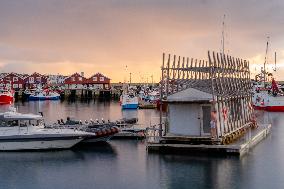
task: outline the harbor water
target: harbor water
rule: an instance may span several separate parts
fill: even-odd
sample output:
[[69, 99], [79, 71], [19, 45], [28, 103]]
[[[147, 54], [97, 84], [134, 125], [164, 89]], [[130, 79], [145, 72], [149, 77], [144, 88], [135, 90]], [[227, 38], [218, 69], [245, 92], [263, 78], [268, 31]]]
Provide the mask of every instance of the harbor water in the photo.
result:
[[[284, 158], [284, 114], [258, 112], [259, 122], [272, 123], [272, 133], [244, 157], [226, 157], [187, 155], [167, 155], [147, 153], [144, 141], [130, 140], [112, 140], [105, 144], [90, 146], [78, 149], [43, 152], [0, 152], [0, 188], [51, 189], [55, 188], [66, 189], [88, 189], [92, 188], [105, 189], [114, 188], [118, 189], [171, 188], [198, 188], [202, 189], [213, 188], [248, 188], [253, 189], [284, 188]], [[92, 102], [86, 103], [78, 102], [72, 103], [56, 101], [45, 101], [43, 102], [36, 102], [16, 103], [15, 106], [19, 112], [28, 113], [34, 113], [43, 112], [47, 122], [52, 123], [61, 118], [66, 119], [67, 116], [83, 120], [92, 118], [116, 120], [124, 117], [129, 118], [138, 117], [140, 127], [147, 127], [151, 123], [158, 121], [159, 112], [155, 110], [128, 110], [122, 111], [118, 102]], [[4, 111], [9, 108], [3, 105], [0, 111]]]

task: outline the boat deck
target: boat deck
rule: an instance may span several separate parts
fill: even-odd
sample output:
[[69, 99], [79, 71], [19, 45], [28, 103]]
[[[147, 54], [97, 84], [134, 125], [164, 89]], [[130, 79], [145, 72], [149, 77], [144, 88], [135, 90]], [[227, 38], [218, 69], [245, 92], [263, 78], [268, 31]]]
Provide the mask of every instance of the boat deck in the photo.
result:
[[[249, 149], [253, 147], [267, 136], [270, 132], [271, 128], [271, 124], [261, 124], [257, 129], [253, 129], [245, 134], [243, 137], [236, 141], [232, 143], [227, 145], [215, 144], [198, 144], [182, 143], [176, 142], [177, 136], [172, 136], [164, 137], [158, 141], [148, 142], [147, 146], [147, 150], [150, 152], [171, 153], [203, 153], [210, 154], [237, 155], [241, 156], [247, 153]], [[190, 139], [204, 139], [204, 137], [179, 137], [178, 141], [182, 141]]]

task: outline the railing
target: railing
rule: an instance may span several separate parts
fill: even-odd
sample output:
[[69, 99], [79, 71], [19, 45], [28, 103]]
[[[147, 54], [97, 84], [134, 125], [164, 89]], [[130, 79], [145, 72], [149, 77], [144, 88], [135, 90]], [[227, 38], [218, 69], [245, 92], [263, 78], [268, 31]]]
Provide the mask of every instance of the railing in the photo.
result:
[[146, 142], [149, 143], [158, 143], [161, 137], [160, 134], [161, 132], [163, 137], [164, 134], [165, 136], [165, 129], [166, 125], [167, 124], [164, 123], [160, 124], [150, 125], [150, 126], [146, 128]]

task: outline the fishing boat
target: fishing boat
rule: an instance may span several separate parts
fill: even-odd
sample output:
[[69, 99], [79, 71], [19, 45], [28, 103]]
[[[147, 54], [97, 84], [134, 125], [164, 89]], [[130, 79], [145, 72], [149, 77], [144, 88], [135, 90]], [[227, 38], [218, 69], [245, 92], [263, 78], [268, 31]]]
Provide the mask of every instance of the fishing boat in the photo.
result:
[[121, 96], [121, 103], [122, 109], [137, 109], [138, 107], [138, 97], [131, 93], [127, 94], [125, 94]]
[[44, 126], [44, 120], [41, 115], [29, 114], [25, 114], [19, 113], [15, 111], [8, 111], [10, 112], [0, 113], [0, 151], [37, 150], [60, 149], [67, 149], [72, 147], [87, 137], [94, 136], [95, 134], [76, 130], [64, 129], [46, 129]]
[[[254, 84], [253, 89], [253, 97], [252, 99], [253, 107], [258, 110], [272, 111], [275, 112], [284, 112], [284, 95], [283, 91], [279, 89], [279, 86], [274, 78], [272, 73], [268, 73], [266, 69], [267, 60], [268, 48], [268, 40], [267, 42], [266, 53], [264, 65], [262, 69], [260, 74], [257, 75], [257, 78], [260, 80]], [[273, 71], [276, 72], [276, 52], [275, 55], [275, 67]], [[271, 82], [268, 82], [269, 78], [271, 79]]]
[[29, 95], [28, 99], [31, 100], [59, 100], [60, 98], [60, 94], [56, 93], [58, 92], [47, 90], [49, 89], [43, 90], [39, 90], [41, 89], [37, 90], [32, 94]]
[[258, 85], [254, 86], [254, 92], [252, 100], [254, 108], [258, 110], [263, 110], [275, 112], [284, 112], [284, 95], [282, 91], [280, 90], [279, 89], [273, 77], [271, 84], [271, 87], [264, 86]]
[[0, 104], [11, 104], [13, 102], [14, 98], [13, 92], [12, 92], [9, 90], [2, 90], [4, 89], [0, 90]]

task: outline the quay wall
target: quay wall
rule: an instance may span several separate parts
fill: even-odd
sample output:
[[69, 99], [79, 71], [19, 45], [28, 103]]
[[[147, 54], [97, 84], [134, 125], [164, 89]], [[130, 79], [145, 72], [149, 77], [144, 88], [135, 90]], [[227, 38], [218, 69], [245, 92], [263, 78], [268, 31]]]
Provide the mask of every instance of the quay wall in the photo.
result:
[[[75, 100], [78, 99], [88, 99], [86, 100], [94, 99], [111, 100], [111, 99], [115, 100], [119, 100], [120, 97], [122, 93], [124, 83], [113, 83], [110, 85], [110, 89], [102, 89], [104, 88], [92, 89], [81, 88], [73, 89], [61, 89], [61, 99]], [[15, 99], [18, 100], [25, 100], [28, 98], [27, 97], [24, 93], [24, 89], [18, 89], [20, 90], [15, 90]], [[156, 83], [132, 83], [131, 86], [141, 87], [146, 85], [149, 86], [158, 86], [158, 84]], [[59, 87], [60, 89], [60, 86], [50, 86], [53, 87], [57, 88]]]
[[[119, 100], [120, 94], [121, 96], [122, 91], [118, 90], [105, 90], [101, 89], [97, 90], [83, 89], [65, 89], [60, 93], [61, 99], [76, 100], [76, 99], [87, 100], [96, 99], [107, 100], [111, 100], [111, 99], [115, 100]], [[24, 90], [17, 90], [19, 91], [15, 91], [15, 95], [14, 96], [16, 100], [27, 100], [28, 97], [24, 94]]]

